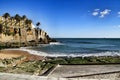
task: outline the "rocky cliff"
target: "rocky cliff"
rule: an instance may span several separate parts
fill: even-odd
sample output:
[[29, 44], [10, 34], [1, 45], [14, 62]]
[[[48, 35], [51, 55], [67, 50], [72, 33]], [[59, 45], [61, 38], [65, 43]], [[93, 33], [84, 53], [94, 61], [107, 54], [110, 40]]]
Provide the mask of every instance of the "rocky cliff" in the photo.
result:
[[[36, 45], [40, 43], [48, 44], [51, 41], [53, 41], [46, 32], [38, 27], [39, 28], [34, 28], [35, 25], [33, 25], [32, 20], [28, 19], [24, 14], [22, 17], [17, 14], [16, 15], [11, 17], [9, 14], [10, 13], [6, 13], [2, 16], [0, 16], [0, 43], [4, 43], [5, 45], [14, 46], [12, 45], [16, 46], [20, 45], [19, 46]], [[41, 24], [39, 23], [35, 26], [39, 26]]]

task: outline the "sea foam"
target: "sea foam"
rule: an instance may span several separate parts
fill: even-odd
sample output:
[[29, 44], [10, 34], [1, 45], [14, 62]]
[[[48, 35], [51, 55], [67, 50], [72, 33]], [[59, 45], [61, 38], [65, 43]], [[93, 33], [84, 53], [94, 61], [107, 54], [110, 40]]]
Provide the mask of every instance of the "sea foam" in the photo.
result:
[[22, 48], [17, 48], [5, 49], [8, 50], [20, 50], [30, 52], [28, 53], [40, 56], [55, 57], [89, 57], [93, 56], [97, 57], [102, 56], [120, 56], [120, 52], [113, 52], [111, 51], [110, 53], [110, 51], [98, 53], [86, 53], [76, 54], [72, 54], [58, 53], [52, 53], [52, 54], [40, 51], [35, 51], [37, 50], [28, 49], [31, 47], [20, 47]]
[[63, 45], [63, 43], [57, 42], [50, 42], [49, 46], [50, 45]]

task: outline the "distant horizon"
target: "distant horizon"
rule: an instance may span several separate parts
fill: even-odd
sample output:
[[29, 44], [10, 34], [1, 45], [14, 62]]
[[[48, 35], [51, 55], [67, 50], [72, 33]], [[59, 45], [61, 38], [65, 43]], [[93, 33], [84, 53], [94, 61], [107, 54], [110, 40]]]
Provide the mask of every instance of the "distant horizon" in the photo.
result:
[[94, 1], [88, 0], [47, 0], [19, 0], [21, 1], [15, 0], [10, 1], [6, 0], [0, 0], [1, 5], [0, 6], [0, 15], [2, 15], [7, 12], [11, 14], [12, 16], [16, 14], [23, 15], [25, 15], [34, 22], [32, 23], [35, 24], [38, 22], [42, 23], [41, 24], [40, 28], [41, 28], [47, 32], [51, 37], [62, 37], [66, 38], [69, 37], [78, 38], [76, 37], [83, 38], [120, 38], [120, 0], [108, 0], [110, 1], [105, 0], [101, 1], [102, 0], [92, 0]]

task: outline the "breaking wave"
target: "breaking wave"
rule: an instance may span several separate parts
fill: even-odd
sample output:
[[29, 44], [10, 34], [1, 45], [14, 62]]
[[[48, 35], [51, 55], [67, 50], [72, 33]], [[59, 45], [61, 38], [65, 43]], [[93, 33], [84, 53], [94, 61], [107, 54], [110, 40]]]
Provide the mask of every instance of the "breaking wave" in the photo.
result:
[[64, 45], [62, 43], [58, 42], [50, 42], [50, 45]]
[[120, 39], [87, 39], [89, 38], [82, 39], [76, 38], [78, 39], [74, 38], [76, 39], [70, 38], [61, 38], [56, 40], [60, 42], [52, 42], [49, 44], [39, 44], [39, 46], [31, 47], [22, 47], [17, 50], [21, 50], [29, 52], [31, 54], [39, 55], [42, 56], [57, 57], [61, 56], [62, 58], [62, 56], [73, 57], [77, 57], [82, 56], [80, 57], [99, 56], [120, 56]]
[[41, 56], [54, 57], [89, 57], [93, 56], [97, 57], [102, 56], [120, 56], [120, 52], [110, 52], [110, 51], [98, 53], [85, 53], [81, 54], [83, 53], [79, 54], [72, 54], [58, 53], [54, 53], [50, 54], [45, 52], [39, 51], [28, 49], [27, 50], [28, 46], [27, 48], [23, 47], [22, 48], [10, 49], [11, 50], [20, 50], [30, 52], [28, 53]]

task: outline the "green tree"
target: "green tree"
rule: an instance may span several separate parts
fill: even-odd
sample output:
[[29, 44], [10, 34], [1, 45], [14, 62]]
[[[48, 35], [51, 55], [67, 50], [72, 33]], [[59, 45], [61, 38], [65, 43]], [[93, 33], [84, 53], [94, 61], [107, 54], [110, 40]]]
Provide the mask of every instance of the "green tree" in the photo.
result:
[[30, 30], [31, 30], [31, 26], [32, 20], [28, 20], [27, 18], [26, 23], [25, 21], [27, 31]]
[[40, 22], [37, 22], [36, 24], [38, 30], [40, 25], [41, 25]]
[[25, 23], [27, 24], [31, 24], [32, 22], [32, 20], [27, 19]]
[[22, 18], [23, 20], [27, 19], [26, 15], [23, 15]]
[[17, 13], [14, 18], [15, 18], [18, 23], [21, 19], [21, 15], [20, 17]]
[[9, 13], [5, 13], [4, 15], [3, 13], [3, 16], [5, 19], [11, 16], [10, 15]]

